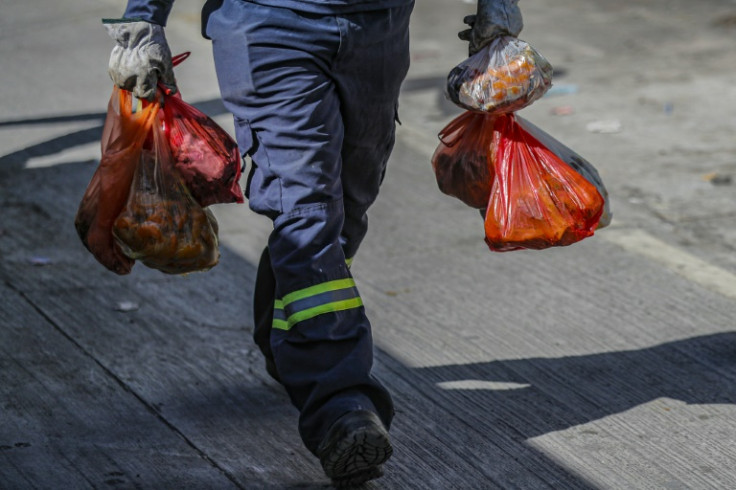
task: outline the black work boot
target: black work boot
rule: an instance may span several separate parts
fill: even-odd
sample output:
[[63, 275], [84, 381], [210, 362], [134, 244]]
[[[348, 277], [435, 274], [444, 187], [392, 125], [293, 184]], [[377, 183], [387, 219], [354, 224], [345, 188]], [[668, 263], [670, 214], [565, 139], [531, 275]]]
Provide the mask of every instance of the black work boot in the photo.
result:
[[378, 416], [372, 412], [360, 410], [347, 413], [338, 419], [331, 427], [319, 447], [317, 453], [325, 473], [332, 481], [333, 486], [337, 488], [348, 488], [358, 486], [370, 480], [381, 477], [383, 473], [382, 465], [391, 455], [393, 451], [387, 431]]

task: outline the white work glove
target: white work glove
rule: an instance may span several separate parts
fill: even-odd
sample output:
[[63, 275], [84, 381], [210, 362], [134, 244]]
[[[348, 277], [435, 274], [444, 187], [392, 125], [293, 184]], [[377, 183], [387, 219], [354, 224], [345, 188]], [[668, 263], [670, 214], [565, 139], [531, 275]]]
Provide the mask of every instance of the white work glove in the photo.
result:
[[523, 27], [522, 15], [518, 5], [518, 0], [478, 0], [477, 7], [477, 14], [466, 16], [462, 21], [471, 27], [459, 33], [459, 38], [469, 42], [469, 54], [473, 55], [497, 37], [505, 35], [518, 36]]
[[173, 69], [170, 49], [166, 40], [163, 27], [159, 25], [135, 20], [127, 21], [123, 19], [118, 21], [104, 21], [108, 33], [118, 44], [113, 48], [109, 62], [108, 73], [115, 84], [122, 89], [130, 91], [138, 98], [154, 101], [156, 93], [157, 85], [159, 81], [173, 94], [177, 91]]

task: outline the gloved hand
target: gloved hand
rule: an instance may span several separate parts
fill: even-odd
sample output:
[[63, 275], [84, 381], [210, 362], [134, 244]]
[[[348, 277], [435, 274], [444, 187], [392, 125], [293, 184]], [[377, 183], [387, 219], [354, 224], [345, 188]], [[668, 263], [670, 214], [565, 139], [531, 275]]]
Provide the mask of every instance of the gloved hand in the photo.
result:
[[155, 99], [157, 85], [159, 81], [173, 94], [177, 92], [170, 51], [162, 26], [143, 21], [127, 21], [123, 19], [111, 22], [104, 21], [108, 33], [117, 43], [110, 56], [108, 72], [112, 80], [118, 87], [132, 92], [136, 97], [151, 101]]
[[473, 55], [496, 38], [503, 35], [509, 35], [517, 37], [523, 28], [523, 24], [521, 12], [517, 4], [519, 0], [478, 0], [477, 9], [477, 14], [466, 16], [462, 21], [471, 27], [459, 33], [459, 38], [469, 42], [469, 54]]

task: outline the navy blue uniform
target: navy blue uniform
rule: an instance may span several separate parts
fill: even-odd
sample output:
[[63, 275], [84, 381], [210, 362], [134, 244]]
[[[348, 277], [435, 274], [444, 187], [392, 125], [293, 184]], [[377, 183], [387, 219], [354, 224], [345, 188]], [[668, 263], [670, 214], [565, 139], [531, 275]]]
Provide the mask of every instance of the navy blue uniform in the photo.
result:
[[[332, 15], [346, 13], [354, 13], [364, 11], [379, 10], [412, 4], [414, 0], [241, 0], [269, 7], [279, 7], [303, 12]], [[126, 10], [125, 17], [143, 20], [165, 26], [169, 14], [175, 0], [128, 0], [128, 5]], [[221, 0], [210, 0], [207, 2], [220, 4]]]
[[[300, 415], [299, 428], [304, 443], [313, 453], [331, 424], [344, 413], [360, 409], [376, 412], [388, 428], [394, 411], [390, 395], [371, 373], [373, 354], [371, 328], [349, 266], [367, 230], [367, 210], [377, 195], [393, 145], [399, 90], [409, 66], [409, 20], [414, 0], [226, 0], [209, 15], [204, 29], [212, 40], [216, 69], [223, 101], [234, 117], [237, 140], [243, 155], [250, 155], [253, 163], [247, 187], [250, 208], [273, 219], [274, 228], [259, 266], [255, 302], [255, 340], [265, 355], [274, 359], [278, 375]], [[125, 16], [164, 24], [172, 1], [130, 0]]]

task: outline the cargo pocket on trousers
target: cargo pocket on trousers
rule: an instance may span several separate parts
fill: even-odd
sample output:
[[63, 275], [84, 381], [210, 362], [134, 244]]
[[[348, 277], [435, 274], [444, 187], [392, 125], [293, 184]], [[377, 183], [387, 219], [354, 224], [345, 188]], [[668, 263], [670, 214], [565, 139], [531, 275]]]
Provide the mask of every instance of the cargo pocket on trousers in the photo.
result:
[[396, 133], [396, 124], [400, 125], [402, 124], [399, 117], [398, 108], [398, 100], [394, 107], [394, 123], [391, 132], [386, 148], [383, 160], [382, 165], [381, 173], [379, 181], [379, 186], [383, 183], [387, 170], [388, 165], [388, 161], [392, 152], [395, 143]]
[[[250, 200], [250, 192], [251, 184], [256, 167], [256, 165], [251, 156], [255, 153], [257, 141], [248, 121], [234, 117], [236, 137], [243, 163], [243, 174], [247, 174], [246, 182], [244, 186], [245, 190], [245, 197]], [[250, 169], [246, 172], [246, 168], [250, 161]]]
[[201, 35], [206, 39], [211, 39], [207, 32], [207, 25], [209, 18], [211, 14], [222, 6], [224, 0], [206, 0], [206, 1], [202, 8], [201, 13]]

